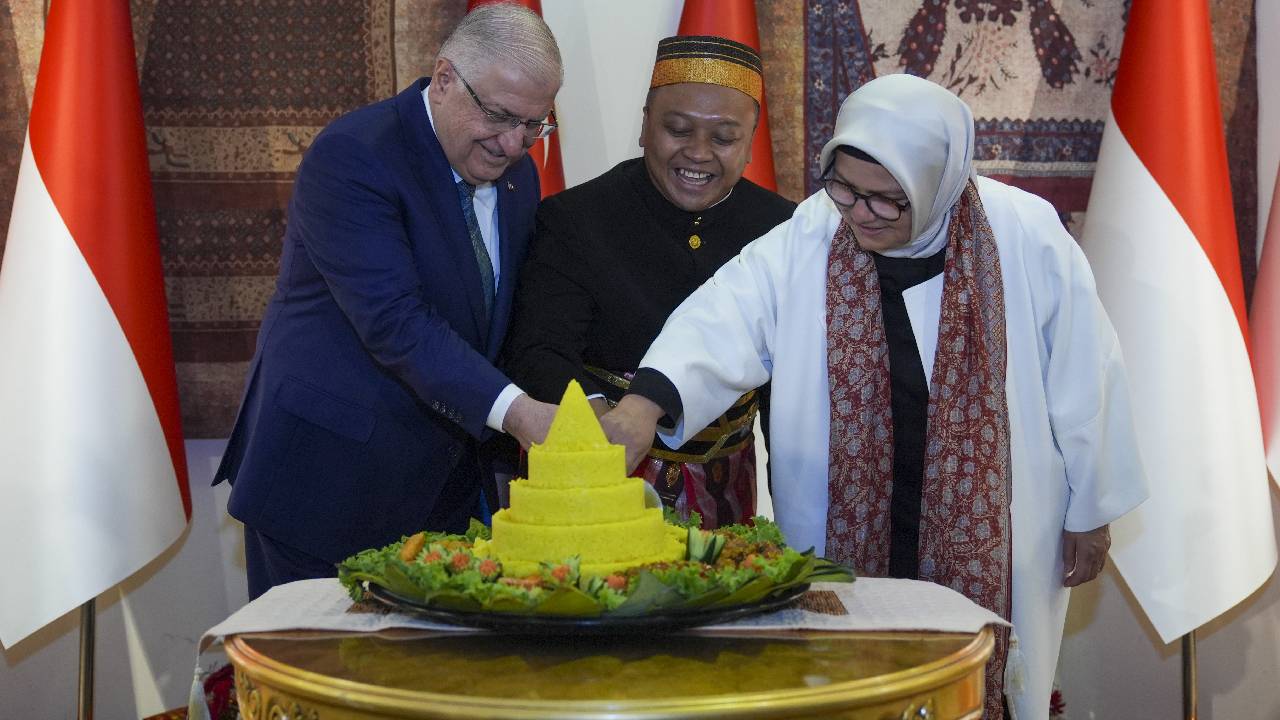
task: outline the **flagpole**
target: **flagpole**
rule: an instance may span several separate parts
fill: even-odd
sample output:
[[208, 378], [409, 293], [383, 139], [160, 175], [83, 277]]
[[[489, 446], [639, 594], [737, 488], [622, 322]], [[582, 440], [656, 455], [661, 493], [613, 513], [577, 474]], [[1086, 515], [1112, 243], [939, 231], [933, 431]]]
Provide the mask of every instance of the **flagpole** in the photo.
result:
[[80, 606], [80, 642], [77, 720], [93, 720], [94, 665], [95, 643], [95, 599], [91, 598]]
[[1195, 631], [1193, 630], [1181, 637], [1183, 713], [1184, 720], [1197, 720], [1198, 693], [1197, 688], [1197, 669]]

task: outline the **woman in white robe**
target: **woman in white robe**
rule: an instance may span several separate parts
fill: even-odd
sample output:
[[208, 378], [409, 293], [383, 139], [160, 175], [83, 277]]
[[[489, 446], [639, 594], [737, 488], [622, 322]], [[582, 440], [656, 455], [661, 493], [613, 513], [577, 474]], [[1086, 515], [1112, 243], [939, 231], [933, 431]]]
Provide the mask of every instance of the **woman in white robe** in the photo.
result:
[[[1118, 341], [1098, 299], [1089, 265], [1051, 206], [1041, 198], [993, 180], [972, 175], [973, 119], [965, 103], [938, 85], [908, 75], [892, 75], [869, 82], [846, 99], [821, 159], [824, 168], [855, 167], [839, 148], [855, 148], [874, 158], [873, 164], [853, 158], [861, 178], [888, 179], [887, 187], [859, 187], [850, 206], [838, 207], [824, 190], [804, 200], [791, 218], [747, 247], [675, 310], [640, 365], [678, 392], [679, 417], [658, 432], [673, 446], [681, 444], [729, 407], [743, 392], [771, 380], [774, 394], [770, 430], [773, 503], [776, 519], [791, 545], [829, 553], [834, 381], [829, 376], [829, 256], [840, 229], [866, 250], [894, 257], [924, 257], [947, 249], [966, 188], [977, 188], [971, 203], [985, 218], [998, 255], [999, 290], [1003, 298], [1003, 399], [1007, 409], [1007, 516], [1011, 516], [1010, 609], [1016, 641], [1003, 678], [1010, 714], [1020, 720], [1046, 717], [1071, 586], [1093, 578], [1101, 570], [1108, 544], [1107, 525], [1139, 504], [1148, 495], [1130, 413], [1126, 378]], [[946, 272], [901, 293], [922, 366], [935, 370]], [[613, 441], [627, 444], [629, 462], [637, 459], [665, 410], [643, 391], [647, 384], [639, 374], [633, 392], [603, 422]], [[897, 224], [880, 221], [866, 196], [877, 192], [906, 208]], [[939, 376], [928, 374], [931, 389]]]

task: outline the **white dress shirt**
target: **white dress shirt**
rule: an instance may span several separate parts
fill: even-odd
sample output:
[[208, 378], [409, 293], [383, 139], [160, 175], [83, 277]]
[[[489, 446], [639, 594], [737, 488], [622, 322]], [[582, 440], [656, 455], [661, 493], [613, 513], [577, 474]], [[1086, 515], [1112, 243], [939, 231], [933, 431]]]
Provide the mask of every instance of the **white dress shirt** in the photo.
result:
[[[500, 285], [501, 279], [500, 247], [498, 225], [497, 190], [493, 182], [486, 182], [475, 186], [473, 204], [479, 228], [493, 268], [495, 294]], [[505, 387], [495, 401], [486, 419], [487, 426], [499, 432], [503, 432], [503, 421], [512, 401], [524, 392], [513, 383]], [[429, 86], [421, 92], [427, 112], [429, 121], [434, 132], [434, 121], [428, 96]], [[451, 167], [454, 184], [462, 180], [461, 176]]]

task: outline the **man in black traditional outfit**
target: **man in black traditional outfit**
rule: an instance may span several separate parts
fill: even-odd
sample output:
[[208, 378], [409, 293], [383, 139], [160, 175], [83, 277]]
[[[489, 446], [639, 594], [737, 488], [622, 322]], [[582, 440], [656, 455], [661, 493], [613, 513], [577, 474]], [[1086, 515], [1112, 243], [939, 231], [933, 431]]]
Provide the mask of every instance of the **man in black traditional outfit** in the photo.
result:
[[[660, 41], [639, 142], [644, 157], [625, 161], [603, 175], [545, 200], [538, 209], [536, 238], [521, 273], [511, 329], [504, 352], [506, 367], [515, 382], [537, 399], [556, 403], [570, 378], [579, 380], [600, 415], [622, 396], [639, 361], [673, 309], [746, 245], [792, 215], [795, 204], [741, 177], [749, 157], [763, 89], [760, 57], [750, 46], [713, 36], [676, 36]], [[655, 486], [664, 503], [685, 517], [696, 510], [707, 528], [744, 521], [756, 513], [756, 478], [753, 422], [768, 388], [749, 392], [710, 427], [674, 451], [657, 441], [635, 473]]]

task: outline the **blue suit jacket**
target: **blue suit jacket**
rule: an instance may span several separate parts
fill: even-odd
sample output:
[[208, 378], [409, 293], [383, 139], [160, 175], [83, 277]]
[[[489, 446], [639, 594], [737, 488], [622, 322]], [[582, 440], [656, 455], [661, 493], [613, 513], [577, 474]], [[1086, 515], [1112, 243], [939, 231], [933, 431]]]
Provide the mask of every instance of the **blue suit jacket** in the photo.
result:
[[483, 462], [478, 452], [489, 410], [509, 379], [492, 365], [507, 327], [515, 282], [532, 233], [539, 188], [532, 161], [525, 156], [497, 181], [501, 274], [491, 324], [485, 327], [481, 280], [449, 164], [429, 122], [421, 93], [430, 81], [424, 77], [396, 97], [341, 116], [318, 135], [302, 161], [293, 190], [277, 288], [266, 310], [239, 415], [215, 482], [231, 480], [230, 514], [271, 538], [334, 562], [360, 549], [382, 545], [433, 524], [456, 531], [475, 510]]

